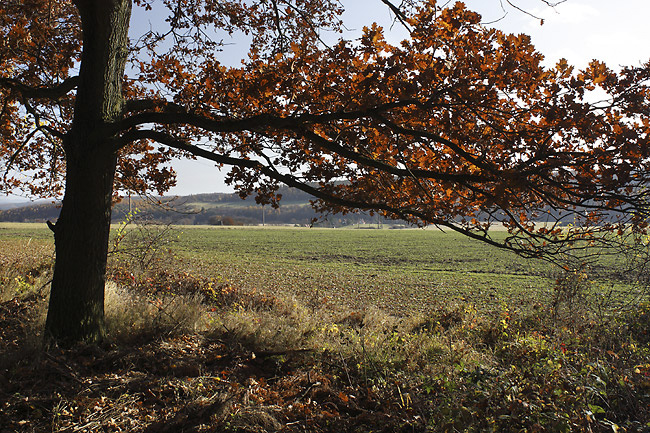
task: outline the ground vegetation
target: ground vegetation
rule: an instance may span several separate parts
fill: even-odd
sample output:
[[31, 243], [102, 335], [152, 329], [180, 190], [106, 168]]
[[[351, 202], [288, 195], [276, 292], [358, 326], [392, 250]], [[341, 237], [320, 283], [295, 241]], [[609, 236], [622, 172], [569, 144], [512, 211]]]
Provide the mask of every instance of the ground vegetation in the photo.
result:
[[[646, 431], [650, 425], [649, 400], [650, 379], [650, 307], [643, 295], [630, 302], [608, 302], [603, 279], [594, 274], [576, 270], [564, 275], [538, 274], [535, 287], [507, 289], [510, 272], [533, 275], [541, 270], [512, 270], [508, 258], [493, 257], [492, 283], [499, 298], [490, 303], [461, 284], [470, 272], [485, 273], [485, 264], [469, 257], [460, 237], [433, 253], [444, 257], [455, 251], [466, 269], [457, 271], [456, 292], [439, 291], [436, 296], [446, 296], [444, 304], [427, 310], [408, 289], [408, 281], [366, 288], [377, 295], [359, 304], [355, 285], [363, 286], [372, 268], [383, 279], [383, 253], [349, 249], [363, 260], [337, 269], [351, 285], [338, 287], [339, 299], [329, 299], [329, 291], [309, 292], [318, 282], [304, 279], [302, 293], [295, 284], [283, 292], [259, 279], [256, 287], [215, 275], [216, 269], [249, 268], [244, 250], [236, 263], [208, 264], [209, 245], [193, 252], [195, 260], [202, 259], [203, 267], [192, 267], [187, 248], [195, 243], [182, 244], [165, 227], [155, 233], [164, 249], [142, 249], [142, 260], [134, 260], [129, 238], [115, 234], [125, 253], [111, 256], [106, 310], [108, 337], [102, 345], [80, 345], [43, 352], [39, 348], [52, 272], [53, 246], [45, 230], [4, 225], [0, 257], [0, 431], [20, 432], [82, 430], [100, 431], [293, 432], [407, 432], [500, 431], [576, 432]], [[250, 238], [253, 244], [268, 242], [271, 230], [230, 229]], [[416, 240], [398, 232], [415, 249], [401, 264], [422, 263]], [[412, 308], [400, 311], [383, 307], [376, 301], [389, 296]], [[284, 267], [293, 253], [277, 244], [278, 267]], [[309, 268], [311, 250], [304, 249], [293, 266]], [[342, 230], [319, 231], [311, 237], [327, 232], [346, 239], [351, 234]], [[380, 231], [355, 230], [361, 240]], [[537, 288], [544, 296], [527, 298]], [[618, 293], [618, 297], [631, 295], [629, 290]], [[331, 237], [328, 248], [338, 243]]]

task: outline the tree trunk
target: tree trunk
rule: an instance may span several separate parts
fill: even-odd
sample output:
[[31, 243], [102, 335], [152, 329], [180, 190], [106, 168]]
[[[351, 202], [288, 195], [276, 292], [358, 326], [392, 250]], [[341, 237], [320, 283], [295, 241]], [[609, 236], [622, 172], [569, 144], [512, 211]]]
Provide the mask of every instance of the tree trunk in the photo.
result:
[[122, 106], [122, 84], [126, 59], [129, 21], [131, 12], [131, 0], [78, 0], [74, 1], [80, 13], [83, 32], [83, 46], [73, 123], [64, 143], [66, 158], [66, 189], [60, 216], [54, 228], [56, 257], [45, 334], [48, 342], [71, 343], [79, 341], [98, 342], [104, 337], [104, 287], [111, 213], [111, 204], [117, 156], [116, 138], [111, 131], [110, 124], [119, 118]]
[[60, 343], [81, 341], [98, 342], [104, 337], [104, 287], [111, 213], [112, 184], [115, 167], [115, 156], [106, 153], [105, 149], [100, 148], [94, 152], [90, 151], [85, 155], [80, 155], [73, 163], [68, 157], [66, 179], [66, 190], [61, 213], [55, 227], [55, 244], [56, 254], [53, 280], [46, 326], [46, 338], [55, 340]]

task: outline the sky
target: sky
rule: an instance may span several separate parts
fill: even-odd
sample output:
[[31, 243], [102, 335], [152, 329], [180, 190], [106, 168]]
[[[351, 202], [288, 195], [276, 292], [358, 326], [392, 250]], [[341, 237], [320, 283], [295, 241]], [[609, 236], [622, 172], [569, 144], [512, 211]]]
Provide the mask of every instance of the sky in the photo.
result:
[[[590, 60], [597, 58], [606, 62], [613, 70], [623, 65], [638, 65], [650, 60], [650, 27], [646, 22], [650, 14], [650, 0], [567, 0], [553, 8], [546, 6], [542, 0], [509, 0], [528, 13], [524, 13], [508, 5], [507, 0], [465, 0], [467, 7], [482, 14], [484, 23], [511, 33], [525, 33], [531, 36], [533, 43], [545, 57], [546, 66], [552, 66], [561, 58], [565, 58], [573, 65], [579, 68], [586, 66]], [[222, 173], [210, 162], [198, 160], [194, 161], [183, 160], [174, 163], [173, 167], [177, 172], [177, 185], [169, 191], [168, 195], [186, 195], [199, 193], [226, 192], [232, 191], [224, 182], [226, 171]], [[370, 25], [374, 20], [387, 29], [391, 26], [392, 16], [380, 0], [342, 0], [347, 9], [343, 18], [349, 31], [342, 36], [353, 40], [365, 25]], [[405, 35], [398, 32], [393, 36], [387, 36], [389, 41], [396, 43]], [[132, 20], [132, 28], [148, 24], [137, 17]], [[233, 48], [247, 51], [246, 44], [235, 44]], [[15, 197], [2, 197], [0, 202], [16, 200]], [[445, 4], [446, 0], [439, 0], [439, 5]], [[540, 25], [540, 19], [544, 19], [544, 24]]]

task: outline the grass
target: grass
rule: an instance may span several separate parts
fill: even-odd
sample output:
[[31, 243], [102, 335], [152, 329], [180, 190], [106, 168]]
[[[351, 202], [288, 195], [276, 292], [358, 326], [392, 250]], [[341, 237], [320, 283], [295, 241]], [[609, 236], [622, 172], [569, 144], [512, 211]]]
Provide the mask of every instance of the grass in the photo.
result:
[[396, 314], [409, 314], [438, 308], [441, 303], [472, 298], [479, 305], [492, 308], [504, 299], [545, 298], [548, 294], [550, 269], [546, 263], [529, 261], [455, 234], [431, 230], [345, 230], [278, 228], [273, 229], [182, 228], [183, 234], [174, 248], [190, 267], [200, 267], [202, 271], [223, 276], [239, 286], [269, 290], [274, 293], [296, 295], [302, 298], [327, 299], [338, 304], [375, 305]]
[[[642, 301], [629, 311], [601, 302], [600, 293], [607, 283], [580, 271], [559, 279], [545, 263], [527, 261], [452, 234], [418, 230], [360, 230], [224, 228], [191, 227], [134, 229], [121, 241], [121, 252], [111, 256], [106, 308], [110, 340], [100, 348], [84, 347], [41, 353], [37, 345], [47, 289], [40, 291], [50, 276], [52, 245], [45, 232], [32, 226], [4, 225], [0, 227], [0, 320], [2, 324], [0, 354], [0, 399], [4, 399], [0, 428], [12, 431], [135, 431], [328, 432], [583, 431], [587, 432], [646, 431], [650, 426], [650, 305]], [[156, 237], [156, 243], [142, 242], [147, 237]]]
[[[356, 309], [372, 305], [395, 314], [409, 314], [434, 310], [449, 302], [470, 300], [484, 309], [498, 308], [502, 302], [519, 303], [547, 298], [553, 285], [552, 270], [547, 263], [521, 258], [454, 233], [445, 233], [435, 230], [344, 230], [297, 228], [261, 228], [257, 227], [233, 228], [197, 226], [178, 226], [172, 232], [164, 248], [171, 248], [177, 261], [174, 265], [192, 273], [224, 278], [239, 287], [266, 291], [273, 294], [295, 296], [306, 302], [328, 302]], [[51, 234], [45, 226], [10, 224], [1, 224], [0, 232], [1, 239], [51, 239]]]

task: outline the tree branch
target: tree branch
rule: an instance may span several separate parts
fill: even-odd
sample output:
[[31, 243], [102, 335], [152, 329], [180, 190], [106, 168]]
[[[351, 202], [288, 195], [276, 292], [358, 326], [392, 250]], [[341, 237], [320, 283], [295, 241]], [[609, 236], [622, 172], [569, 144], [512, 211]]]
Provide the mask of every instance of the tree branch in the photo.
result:
[[[126, 101], [123, 112], [124, 118], [114, 125], [115, 132], [126, 131], [139, 125], [155, 123], [168, 125], [175, 124], [185, 124], [202, 128], [212, 132], [236, 132], [265, 127], [284, 128], [301, 124], [316, 123], [326, 123], [339, 120], [355, 120], [363, 118], [373, 117], [391, 110], [413, 106], [423, 110], [439, 107], [434, 98], [445, 92], [441, 90], [438, 94], [425, 101], [415, 98], [399, 100], [385, 103], [370, 107], [347, 111], [335, 111], [319, 114], [307, 113], [293, 116], [283, 117], [266, 113], [239, 119], [225, 116], [219, 117], [209, 117], [189, 111], [184, 107], [175, 103], [162, 100], [147, 99]], [[131, 112], [137, 112], [129, 116], [125, 115]]]
[[[134, 130], [124, 134], [123, 139], [129, 142], [142, 139], [148, 139], [211, 161], [221, 164], [249, 168], [278, 181], [307, 193], [318, 199], [328, 203], [346, 208], [365, 210], [379, 210], [405, 220], [417, 219], [425, 223], [447, 228], [474, 239], [482, 241], [499, 248], [509, 250], [521, 255], [532, 257], [539, 257], [552, 261], [557, 259], [552, 256], [544, 256], [542, 247], [532, 250], [527, 246], [520, 246], [498, 242], [491, 238], [486, 231], [481, 233], [461, 226], [452, 221], [440, 218], [434, 218], [416, 209], [404, 207], [397, 207], [386, 204], [339, 197], [311, 185], [291, 174], [280, 173], [275, 167], [265, 165], [259, 161], [248, 159], [231, 157], [215, 153], [194, 145], [163, 132], [148, 130]], [[534, 235], [535, 239], [544, 240], [551, 244], [565, 241], [555, 241], [542, 235]]]
[[391, 1], [387, 0], [379, 0], [383, 3], [388, 6], [391, 11], [395, 14], [396, 18], [410, 33], [412, 30], [407, 21], [409, 19], [403, 11], [398, 7], [394, 5]]
[[0, 86], [20, 93], [24, 98], [43, 99], [57, 100], [64, 96], [69, 92], [77, 87], [79, 80], [79, 76], [76, 76], [68, 78], [58, 85], [50, 87], [44, 86], [35, 87], [29, 86], [15, 79], [9, 78], [0, 78]]
[[[435, 141], [451, 148], [469, 162], [495, 173], [495, 168], [486, 165], [454, 143], [435, 134], [413, 131], [398, 125], [377, 114], [395, 108], [416, 104], [422, 107], [422, 102], [417, 100], [408, 100], [385, 104], [365, 110], [319, 114], [307, 114], [291, 117], [282, 117], [264, 114], [242, 119], [231, 119], [217, 120], [184, 111], [182, 107], [172, 103], [163, 103], [164, 112], [145, 112], [136, 114], [123, 120], [120, 129], [132, 128], [138, 125], [153, 123], [164, 124], [185, 124], [201, 128], [207, 131], [218, 133], [248, 131], [257, 131], [268, 128], [293, 131], [317, 144], [318, 146], [366, 166], [373, 167], [401, 177], [410, 177], [415, 174], [423, 178], [462, 183], [471, 182], [486, 182], [496, 180], [485, 176], [462, 173], [444, 173], [421, 169], [401, 169], [382, 161], [368, 157], [325, 138], [304, 127], [310, 124], [331, 122], [337, 120], [354, 120], [366, 117], [374, 117], [395, 132], [415, 135]], [[126, 110], [146, 110], [162, 105], [152, 100], [140, 100], [127, 103]]]
[[379, 160], [368, 157], [325, 138], [311, 131], [298, 128], [296, 131], [322, 148], [354, 161], [365, 166], [376, 168], [390, 174], [401, 177], [411, 177], [415, 176], [421, 179], [429, 179], [466, 184], [468, 182], [486, 182], [495, 181], [495, 179], [483, 176], [463, 173], [445, 173], [422, 169], [408, 168], [402, 169]]

